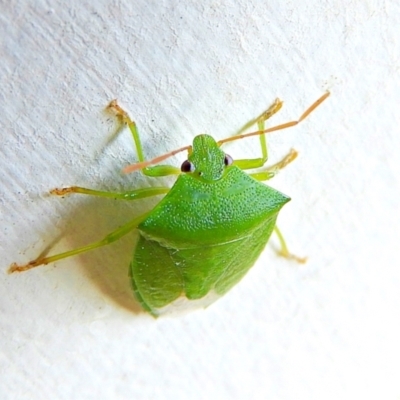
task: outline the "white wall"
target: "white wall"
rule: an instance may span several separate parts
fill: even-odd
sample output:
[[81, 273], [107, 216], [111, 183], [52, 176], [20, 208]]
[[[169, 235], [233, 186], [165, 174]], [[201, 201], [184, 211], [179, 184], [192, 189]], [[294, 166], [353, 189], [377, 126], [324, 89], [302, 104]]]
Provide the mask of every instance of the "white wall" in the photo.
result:
[[[305, 1], [301, 2], [263, 1], [107, 1], [73, 2], [18, 1], [1, 3], [0, 127], [0, 252], [3, 273], [0, 277], [0, 398], [5, 399], [200, 399], [209, 398], [232, 399], [257, 398], [272, 399], [392, 399], [400, 397], [400, 323], [400, 261], [397, 230], [400, 224], [399, 55], [399, 3], [395, 1]], [[302, 267], [274, 255], [275, 238], [255, 266], [237, 287], [210, 308], [180, 317], [155, 320], [137, 310], [126, 273], [135, 239], [134, 234], [107, 248], [20, 274], [5, 274], [11, 262], [25, 263], [49, 247], [52, 254], [96, 240], [146, 207], [146, 202], [135, 204], [77, 196], [60, 199], [48, 195], [48, 189], [74, 184], [108, 190], [143, 187], [155, 183], [138, 175], [121, 176], [120, 168], [136, 159], [128, 130], [114, 136], [116, 123], [102, 111], [109, 101], [116, 97], [137, 121], [149, 158], [190, 142], [194, 135], [205, 131], [219, 138], [229, 136], [278, 97], [285, 100], [285, 108], [273, 119], [276, 124], [296, 117], [329, 87], [333, 95], [299, 127], [269, 136], [271, 162], [276, 161], [292, 146], [301, 152], [297, 160], [269, 184], [293, 198], [280, 215], [280, 225], [293, 252], [310, 257], [308, 263]], [[228, 149], [233, 157], [253, 157], [259, 154], [256, 140], [246, 140]], [[180, 165], [184, 155], [171, 161]]]

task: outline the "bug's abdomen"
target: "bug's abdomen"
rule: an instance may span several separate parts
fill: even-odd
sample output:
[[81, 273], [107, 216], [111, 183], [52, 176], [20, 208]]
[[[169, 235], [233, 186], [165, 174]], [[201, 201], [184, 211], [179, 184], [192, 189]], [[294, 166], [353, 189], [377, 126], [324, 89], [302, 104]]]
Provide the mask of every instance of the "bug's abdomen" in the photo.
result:
[[157, 241], [146, 239], [141, 233], [135, 251], [134, 258], [131, 264], [131, 274], [133, 285], [137, 298], [148, 311], [157, 314], [156, 310], [168, 305], [180, 297], [185, 297], [190, 300], [200, 299], [213, 292], [217, 298], [225, 293], [241, 279], [255, 262], [268, 241], [270, 235], [275, 224], [276, 216], [260, 224], [250, 235], [241, 237], [233, 242], [217, 243], [213, 245], [178, 249], [165, 247]]

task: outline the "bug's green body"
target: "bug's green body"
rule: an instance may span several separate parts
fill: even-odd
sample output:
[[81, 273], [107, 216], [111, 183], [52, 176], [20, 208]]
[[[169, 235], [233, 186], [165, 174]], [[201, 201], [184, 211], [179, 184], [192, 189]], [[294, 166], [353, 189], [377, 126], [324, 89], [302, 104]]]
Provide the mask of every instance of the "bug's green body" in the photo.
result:
[[196, 136], [193, 146], [193, 152], [189, 158], [195, 166], [195, 172], [181, 175], [169, 192], [138, 227], [140, 235], [134, 254], [130, 269], [130, 273], [136, 294], [143, 307], [155, 314], [178, 298], [183, 296], [190, 300], [199, 299], [214, 292], [216, 298], [225, 293], [242, 278], [257, 259], [267, 242], [273, 230], [279, 210], [290, 199], [279, 192], [255, 180], [234, 165], [224, 166], [224, 154], [209, 135]]
[[[36, 259], [22, 265], [14, 263], [10, 266], [9, 272], [24, 271], [108, 245], [135, 229], [139, 230], [139, 237], [130, 266], [130, 276], [135, 294], [142, 306], [155, 317], [172, 309], [192, 308], [192, 306], [206, 306], [225, 293], [242, 278], [257, 259], [268, 241], [273, 229], [277, 233], [281, 246], [280, 255], [302, 262], [306, 260], [290, 254], [282, 235], [275, 224], [280, 209], [291, 199], [261, 182], [272, 178], [280, 170], [296, 158], [297, 152], [292, 150], [279, 162], [265, 169], [268, 156], [265, 134], [294, 126], [303, 120], [330, 95], [327, 91], [303, 113], [299, 119], [266, 129], [264, 123], [283, 106], [279, 98], [263, 113], [244, 127], [237, 135], [216, 142], [211, 136], [203, 134], [195, 137], [192, 146], [184, 146], [146, 162], [136, 125], [114, 99], [108, 107], [129, 127], [134, 140], [139, 162], [124, 168], [125, 172], [141, 171], [150, 178], [171, 175], [179, 175], [172, 188], [161, 186], [129, 190], [121, 193], [108, 192], [75, 186], [52, 190], [51, 193], [63, 196], [69, 193], [77, 193], [124, 200], [135, 200], [160, 195], [166, 195], [154, 208], [119, 227], [100, 240], [75, 249], [51, 256], [41, 255]], [[262, 154], [260, 158], [233, 160], [221, 150], [221, 144], [251, 136], [259, 136]], [[188, 158], [179, 169], [170, 165], [160, 165], [162, 161], [182, 151], [188, 151]], [[240, 132], [257, 123], [258, 131], [244, 134]], [[262, 168], [256, 172], [247, 173], [244, 170]]]

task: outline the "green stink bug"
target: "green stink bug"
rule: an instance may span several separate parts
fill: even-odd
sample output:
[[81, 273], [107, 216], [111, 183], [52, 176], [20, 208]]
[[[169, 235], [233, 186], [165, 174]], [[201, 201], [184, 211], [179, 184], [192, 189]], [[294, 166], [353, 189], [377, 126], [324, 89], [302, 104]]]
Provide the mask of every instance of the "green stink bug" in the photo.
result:
[[[139, 162], [125, 168], [125, 173], [140, 170], [146, 175], [152, 177], [179, 175], [173, 187], [153, 187], [117, 193], [104, 192], [75, 186], [61, 189], [55, 189], [50, 192], [57, 195], [77, 193], [128, 200], [132, 200], [165, 194], [164, 198], [152, 209], [115, 230], [102, 240], [74, 250], [47, 257], [42, 256], [24, 265], [11, 264], [9, 272], [24, 271], [109, 244], [137, 228], [139, 235], [130, 267], [130, 276], [134, 292], [142, 307], [156, 317], [168, 310], [187, 305], [206, 306], [224, 294], [240, 280], [255, 262], [266, 245], [273, 230], [275, 230], [281, 243], [281, 255], [303, 261], [289, 253], [283, 238], [276, 225], [276, 221], [279, 211], [291, 198], [260, 182], [271, 178], [296, 157], [297, 153], [293, 150], [277, 164], [258, 172], [248, 174], [243, 171], [263, 167], [268, 158], [265, 134], [296, 125], [304, 119], [330, 95], [327, 91], [303, 113], [299, 119], [265, 129], [265, 121], [282, 108], [282, 103], [278, 98], [267, 111], [247, 125], [258, 124], [258, 131], [234, 136], [216, 142], [210, 135], [202, 134], [195, 137], [191, 146], [186, 146], [148, 161], [144, 159], [142, 147], [136, 125], [114, 99], [108, 106], [130, 129], [136, 146]], [[233, 140], [256, 135], [260, 137], [262, 157], [234, 161], [220, 149], [222, 144]], [[188, 151], [188, 158], [179, 169], [168, 165], [155, 165], [182, 151]]]

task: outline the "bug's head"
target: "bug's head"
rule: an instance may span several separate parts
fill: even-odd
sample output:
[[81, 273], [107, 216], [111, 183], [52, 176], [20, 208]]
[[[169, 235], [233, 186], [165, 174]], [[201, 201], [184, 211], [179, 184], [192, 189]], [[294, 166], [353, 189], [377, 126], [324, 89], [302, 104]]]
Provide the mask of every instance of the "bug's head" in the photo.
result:
[[211, 136], [204, 134], [195, 137], [193, 141], [192, 149], [189, 153], [188, 160], [182, 162], [181, 171], [184, 172], [196, 174], [203, 179], [207, 181], [214, 181], [219, 179], [222, 177], [225, 168], [233, 163], [232, 158], [221, 150], [219, 146]]

